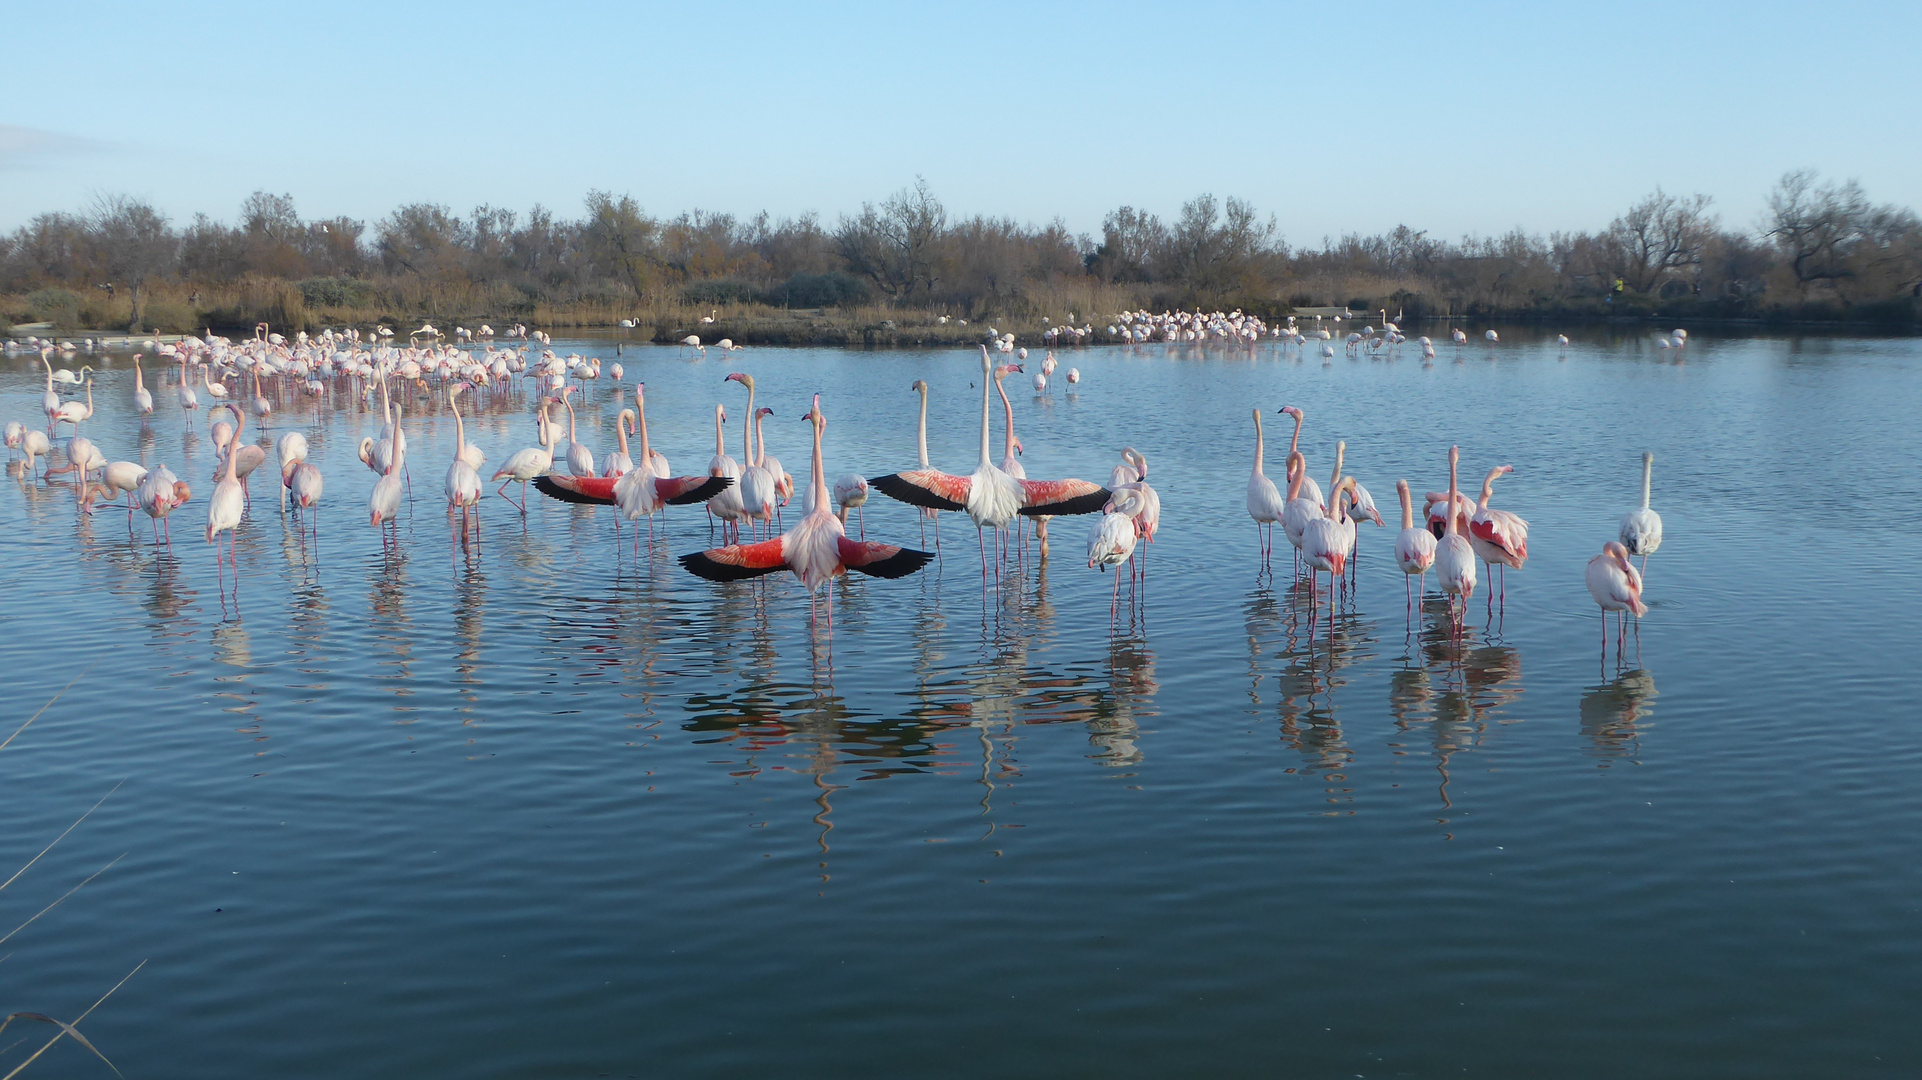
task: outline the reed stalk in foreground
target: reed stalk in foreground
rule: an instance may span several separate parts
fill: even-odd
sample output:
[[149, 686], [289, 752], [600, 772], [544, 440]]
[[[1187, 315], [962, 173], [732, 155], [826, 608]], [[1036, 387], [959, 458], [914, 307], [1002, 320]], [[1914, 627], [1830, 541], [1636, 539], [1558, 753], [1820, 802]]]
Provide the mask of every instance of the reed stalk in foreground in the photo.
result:
[[[77, 1025], [99, 1007], [145, 965], [144, 959], [118, 983], [72, 1022], [65, 1022], [43, 1013], [31, 1011], [16, 1011], [0, 1019], [0, 1034], [16, 1020], [52, 1024], [61, 1030], [23, 1061], [1, 1076], [0, 1080], [12, 1080], [64, 1037], [70, 1037], [97, 1057], [119, 1076], [121, 1072], [98, 1048], [79, 1031]], [[49, 852], [96, 810], [123, 784], [124, 779], [112, 789], [71, 825], [5, 881], [0, 883], [0, 890], [4, 890]], [[1, 946], [28, 926], [124, 858], [123, 853], [0, 938]], [[22, 732], [50, 708], [68, 690], [91, 670], [91, 664], [0, 743], [0, 750], [4, 750]]]

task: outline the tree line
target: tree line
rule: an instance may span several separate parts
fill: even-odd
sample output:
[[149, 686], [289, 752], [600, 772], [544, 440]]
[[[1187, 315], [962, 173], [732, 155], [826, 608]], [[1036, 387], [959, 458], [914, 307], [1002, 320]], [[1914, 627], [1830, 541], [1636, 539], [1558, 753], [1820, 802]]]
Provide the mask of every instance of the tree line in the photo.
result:
[[611, 322], [622, 313], [666, 326], [688, 308], [871, 309], [1009, 318], [1119, 307], [1240, 308], [1271, 316], [1302, 307], [1390, 308], [1407, 318], [1647, 315], [1872, 319], [1914, 323], [1922, 290], [1922, 223], [1909, 208], [1872, 202], [1857, 182], [1826, 181], [1810, 169], [1786, 174], [1768, 195], [1763, 219], [1748, 228], [1723, 224], [1708, 196], [1652, 192], [1597, 232], [1511, 233], [1449, 241], [1406, 226], [1294, 248], [1283, 240], [1277, 218], [1240, 199], [1199, 195], [1168, 219], [1125, 205], [1105, 215], [1099, 235], [1074, 234], [1059, 219], [1039, 226], [1004, 217], [952, 216], [924, 180], [826, 224], [815, 213], [780, 219], [692, 210], [670, 218], [651, 215], [631, 196], [590, 190], [578, 218], [482, 205], [463, 215], [431, 202], [404, 205], [371, 225], [351, 218], [302, 219], [291, 196], [255, 192], [230, 224], [199, 214], [179, 225], [138, 197], [107, 194], [83, 212], [44, 212], [0, 240], [0, 316], [63, 326], [191, 331], [201, 327], [439, 318], [545, 317], [578, 323]]

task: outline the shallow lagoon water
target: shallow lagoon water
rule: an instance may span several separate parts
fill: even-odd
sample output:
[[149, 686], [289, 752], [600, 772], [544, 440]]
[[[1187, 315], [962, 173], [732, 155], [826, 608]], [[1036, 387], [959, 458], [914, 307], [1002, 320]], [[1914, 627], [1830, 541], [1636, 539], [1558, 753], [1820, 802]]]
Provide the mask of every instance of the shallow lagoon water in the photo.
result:
[[[133, 416], [127, 358], [104, 365], [88, 432], [110, 457], [167, 463], [196, 486], [166, 552], [116, 510], [79, 524], [69, 489], [15, 479], [0, 491], [0, 656], [8, 673], [4, 732], [71, 687], [0, 755], [0, 867], [10, 874], [120, 781], [107, 803], [0, 896], [4, 932], [122, 853], [125, 857], [4, 946], [0, 1007], [76, 1015], [143, 959], [147, 965], [82, 1027], [129, 1076], [1060, 1075], [1909, 1075], [1920, 1067], [1922, 740], [1908, 678], [1915, 645], [1921, 343], [1911, 340], [1738, 338], [1701, 332], [1679, 362], [1640, 335], [1447, 347], [1429, 369], [1408, 346], [1398, 361], [1097, 348], [1059, 354], [1085, 381], [1015, 398], [1029, 476], [1104, 478], [1124, 444], [1145, 452], [1165, 509], [1144, 595], [1109, 619], [1109, 578], [1083, 565], [1088, 519], [1055, 521], [1053, 557], [984, 590], [972, 528], [947, 515], [942, 560], [917, 577], [837, 589], [831, 650], [792, 577], [721, 587], [690, 577], [672, 556], [711, 545], [701, 511], [674, 508], [652, 559], [617, 548], [611, 512], [532, 498], [526, 521], [490, 493], [479, 552], [452, 550], [440, 487], [454, 432], [444, 409], [407, 420], [413, 487], [399, 557], [385, 556], [362, 508], [373, 479], [353, 450], [380, 422], [343, 389], [319, 407], [288, 398], [263, 442], [299, 424], [328, 480], [317, 553], [299, 547], [262, 470], [240, 539], [238, 596], [220, 597], [202, 528], [214, 452], [157, 384], [154, 418]], [[978, 361], [966, 353], [759, 349], [699, 361], [674, 348], [628, 347], [620, 361], [648, 384], [650, 435], [679, 472], [700, 472], [713, 449], [712, 405], [727, 403], [734, 456], [746, 397], [726, 371], [756, 373], [772, 451], [805, 484], [808, 396], [823, 394], [829, 476], [913, 465], [914, 378], [928, 379], [935, 465], [968, 472], [978, 429]], [[1281, 473], [1288, 403], [1308, 410], [1302, 448], [1325, 484], [1337, 437], [1390, 525], [1361, 531], [1357, 597], [1311, 645], [1285, 548], [1265, 575], [1242, 503], [1257, 405], [1268, 415], [1269, 473]], [[1530, 558], [1492, 621], [1478, 596], [1459, 647], [1429, 605], [1411, 624], [1392, 557], [1394, 479], [1438, 489], [1454, 441], [1471, 490], [1491, 464], [1513, 463], [1496, 501], [1531, 520]], [[1668, 540], [1649, 565], [1650, 614], [1618, 663], [1580, 573], [1636, 498], [1646, 448]], [[493, 465], [534, 439], [525, 399], [470, 420]], [[865, 512], [869, 537], [919, 543], [914, 512], [877, 494]], [[38, 418], [39, 365], [8, 361], [3, 417]], [[604, 453], [616, 407], [602, 378], [581, 440]], [[50, 1075], [105, 1073], [65, 1044], [41, 1061]]]

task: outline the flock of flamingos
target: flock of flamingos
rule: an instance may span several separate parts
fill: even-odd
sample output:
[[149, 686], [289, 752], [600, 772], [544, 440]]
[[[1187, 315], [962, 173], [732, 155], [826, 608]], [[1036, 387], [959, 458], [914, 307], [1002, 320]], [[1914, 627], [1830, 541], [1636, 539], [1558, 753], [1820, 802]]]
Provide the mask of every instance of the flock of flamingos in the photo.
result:
[[[814, 598], [825, 586], [831, 632], [833, 580], [851, 571], [887, 579], [913, 575], [935, 557], [935, 552], [868, 540], [847, 536], [847, 523], [875, 490], [920, 509], [923, 538], [942, 512], [963, 513], [976, 525], [983, 579], [999, 573], [1005, 553], [1032, 540], [1046, 556], [1052, 518], [1096, 514], [1086, 545], [1088, 567], [1115, 570], [1110, 616], [1119, 604], [1120, 568], [1146, 576], [1137, 545], [1154, 542], [1162, 508], [1144, 456], [1128, 447], [1104, 484], [1079, 479], [1039, 480], [1025, 476], [1004, 377], [1027, 372], [990, 354], [1015, 352], [1013, 334], [996, 334], [981, 348], [980, 454], [972, 472], [956, 475], [931, 468], [927, 448], [927, 385], [919, 380], [918, 467], [878, 477], [826, 477], [821, 446], [829, 423], [817, 394], [805, 417], [813, 435], [811, 467], [798, 521], [776, 534], [796, 485], [759, 435], [770, 409], [756, 407], [753, 375], [728, 374], [748, 392], [741, 459], [726, 452], [725, 405], [716, 405], [716, 449], [704, 472], [677, 476], [648, 440], [643, 383], [616, 419], [617, 447], [600, 460], [578, 439], [572, 397], [602, 376], [600, 359], [489, 346], [480, 355], [440, 342], [429, 326], [403, 348], [377, 337], [363, 347], [355, 330], [286, 339], [263, 326], [239, 345], [211, 334], [152, 348], [179, 375], [172, 388], [189, 424], [207, 394], [209, 432], [220, 454], [204, 532], [222, 575], [238, 562], [233, 543], [250, 499], [248, 479], [268, 459], [264, 447], [244, 439], [249, 414], [266, 425], [282, 387], [319, 396], [332, 380], [353, 380], [370, 409], [377, 393], [386, 425], [358, 451], [375, 476], [365, 510], [387, 545], [400, 543], [396, 524], [407, 474], [407, 440], [387, 387], [391, 379], [437, 389], [456, 419], [456, 449], [445, 475], [444, 494], [463, 543], [478, 530], [486, 454], [467, 438], [458, 403], [463, 392], [511, 393], [521, 379], [538, 379], [537, 445], [514, 452], [489, 475], [498, 495], [525, 515], [528, 484], [556, 500], [612, 505], [620, 522], [649, 522], [668, 505], [703, 504], [729, 543], [680, 557], [681, 566], [702, 578], [725, 582], [790, 571]], [[1402, 523], [1393, 548], [1413, 609], [1416, 582], [1434, 570], [1456, 631], [1480, 582], [1476, 562], [1487, 568], [1489, 605], [1505, 597], [1504, 572], [1527, 562], [1528, 522], [1490, 503], [1506, 465], [1489, 470], [1474, 500], [1459, 487], [1459, 449], [1449, 449], [1447, 492], [1426, 492], [1419, 526], [1408, 481], [1397, 480]], [[1267, 563], [1278, 523], [1310, 580], [1311, 612], [1319, 610], [1320, 575], [1327, 574], [1331, 624], [1362, 521], [1384, 524], [1367, 489], [1343, 471], [1345, 444], [1337, 443], [1327, 491], [1309, 475], [1299, 445], [1304, 413], [1291, 405], [1279, 411], [1294, 421], [1281, 488], [1267, 475], [1261, 408], [1253, 409], [1255, 451], [1245, 501]], [[74, 347], [44, 343], [46, 429], [15, 421], [5, 424], [5, 444], [29, 474], [44, 457], [44, 477], [71, 475], [83, 513], [105, 498], [151, 517], [156, 541], [170, 543], [169, 516], [191, 499], [191, 486], [167, 468], [109, 459], [79, 429], [93, 414], [92, 379], [53, 364]], [[1614, 612], [1620, 641], [1625, 616], [1644, 616], [1643, 571], [1662, 540], [1662, 520], [1649, 504], [1653, 454], [1643, 454], [1642, 504], [1622, 517], [1619, 532], [1586, 566], [1586, 584], [1603, 615], [1603, 649]], [[1294, 324], [1269, 329], [1251, 316], [1139, 313], [1119, 316], [1133, 339], [1308, 339]], [[276, 441], [281, 503], [315, 531], [325, 485], [302, 433], [289, 431]], [[1380, 337], [1349, 334], [1348, 348], [1381, 349], [1405, 341], [1386, 318]], [[144, 417], [156, 408], [137, 354], [134, 405]], [[1003, 455], [994, 461], [991, 428], [995, 392], [1005, 412]], [[67, 426], [63, 466], [51, 466], [55, 434]], [[1051, 352], [1033, 378], [1042, 390], [1056, 366]], [[610, 366], [617, 397], [626, 398], [619, 362]], [[1683, 348], [1687, 333], [1678, 329], [1663, 345]], [[566, 412], [567, 434], [561, 437], [557, 410]]]

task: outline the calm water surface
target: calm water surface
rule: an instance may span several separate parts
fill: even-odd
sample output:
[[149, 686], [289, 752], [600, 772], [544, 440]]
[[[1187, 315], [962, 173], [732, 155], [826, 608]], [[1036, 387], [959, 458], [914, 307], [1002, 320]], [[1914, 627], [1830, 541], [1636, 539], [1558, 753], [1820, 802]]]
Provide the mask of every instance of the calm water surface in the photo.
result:
[[[0, 1007], [76, 1016], [143, 959], [144, 968], [83, 1027], [130, 1077], [757, 1075], [1898, 1076], [1921, 1070], [1922, 732], [1913, 696], [1922, 344], [1911, 340], [1741, 339], [1699, 333], [1680, 364], [1639, 336], [1449, 348], [1427, 369], [1410, 346], [1398, 362], [1095, 349], [1062, 354], [1085, 381], [1015, 398], [1029, 475], [1104, 478], [1123, 444], [1145, 451], [1165, 510], [1144, 593], [1109, 620], [1109, 578], [1082, 564], [1087, 520], [1057, 520], [1052, 559], [984, 590], [971, 527], [948, 515], [944, 559], [916, 578], [837, 589], [833, 645], [808, 630], [806, 596], [792, 577], [721, 587], [690, 577], [671, 556], [711, 545], [703, 513], [676, 507], [654, 557], [623, 554], [610, 511], [533, 499], [526, 521], [490, 493], [479, 551], [453, 549], [440, 490], [454, 425], [426, 396], [407, 425], [413, 486], [399, 556], [385, 556], [363, 510], [373, 480], [354, 448], [380, 422], [344, 387], [320, 405], [288, 399], [262, 442], [299, 426], [328, 480], [317, 551], [300, 546], [263, 469], [240, 538], [238, 595], [221, 598], [203, 528], [214, 456], [148, 368], [157, 414], [134, 416], [127, 358], [104, 363], [88, 433], [109, 457], [168, 464], [196, 486], [166, 551], [117, 510], [79, 521], [70, 488], [13, 477], [0, 492], [1, 738], [70, 682], [72, 688], [0, 754], [0, 871], [9, 875], [114, 786], [106, 804], [0, 896], [3, 933], [124, 852], [113, 867], [0, 947]], [[934, 462], [965, 473], [975, 457], [978, 362], [966, 353], [756, 349], [697, 362], [672, 349], [628, 348], [622, 362], [649, 383], [650, 435], [680, 473], [705, 471], [715, 401], [746, 412], [729, 369], [757, 374], [773, 452], [805, 483], [808, 395], [823, 394], [829, 475], [913, 465], [914, 378], [928, 379]], [[1312, 645], [1285, 554], [1263, 575], [1243, 503], [1255, 405], [1269, 415], [1270, 474], [1281, 473], [1287, 403], [1308, 410], [1302, 448], [1325, 483], [1337, 437], [1391, 524], [1362, 530], [1357, 598]], [[1439, 488], [1452, 441], [1471, 487], [1491, 464], [1513, 463], [1497, 501], [1532, 520], [1531, 562], [1510, 576], [1504, 617], [1476, 606], [1459, 648], [1431, 606], [1410, 622], [1392, 555], [1394, 479]], [[1581, 569], [1637, 498], [1642, 450], [1656, 452], [1655, 500], [1668, 534], [1648, 573], [1652, 612], [1621, 658], [1606, 654]], [[468, 428], [494, 465], [535, 438], [525, 398], [481, 409]], [[3, 418], [39, 418], [40, 367], [6, 361]], [[877, 494], [865, 514], [869, 536], [919, 543], [914, 512]], [[603, 377], [581, 418], [598, 453], [612, 444], [612, 387]], [[107, 1074], [66, 1043], [37, 1065], [47, 1076]]]

